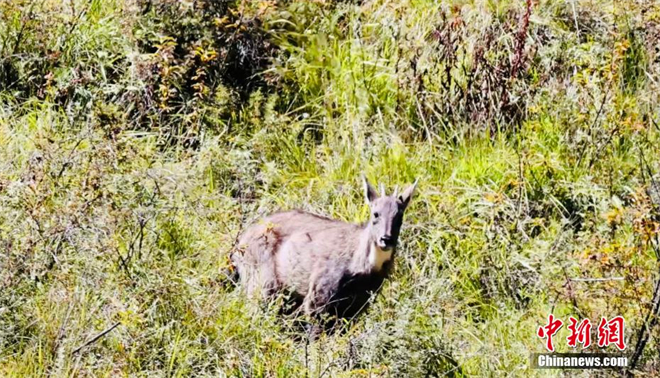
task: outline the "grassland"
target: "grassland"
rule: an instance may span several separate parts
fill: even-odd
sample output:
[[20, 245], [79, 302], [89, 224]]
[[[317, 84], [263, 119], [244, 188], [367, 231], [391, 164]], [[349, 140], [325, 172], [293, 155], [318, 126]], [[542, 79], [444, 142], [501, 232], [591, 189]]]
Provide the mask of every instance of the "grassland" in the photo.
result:
[[[545, 350], [535, 332], [551, 312], [562, 319], [625, 316], [628, 356], [638, 355], [631, 375], [660, 375], [656, 296], [660, 251], [660, 108], [660, 4], [652, 1], [561, 0], [519, 1], [444, 1], [402, 0], [326, 1], [20, 0], [0, 2], [0, 377], [160, 377], [207, 376], [275, 377], [562, 376], [562, 371], [529, 369], [529, 354]], [[306, 343], [272, 305], [251, 303], [226, 284], [227, 256], [242, 228], [260, 216], [280, 208], [299, 208], [358, 223], [369, 215], [358, 184], [361, 173], [392, 188], [420, 179], [418, 194], [408, 211], [393, 276], [365, 315], [341, 332]], [[567, 351], [565, 327], [556, 337], [558, 351]], [[594, 370], [564, 374], [595, 375]]]

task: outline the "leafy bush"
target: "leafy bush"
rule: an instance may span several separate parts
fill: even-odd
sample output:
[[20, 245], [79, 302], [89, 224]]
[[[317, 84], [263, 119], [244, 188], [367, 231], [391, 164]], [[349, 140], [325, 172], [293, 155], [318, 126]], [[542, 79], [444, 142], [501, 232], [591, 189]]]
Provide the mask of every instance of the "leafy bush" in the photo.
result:
[[[534, 332], [551, 311], [558, 317], [625, 316], [627, 341], [637, 372], [658, 375], [657, 285], [660, 225], [659, 179], [660, 6], [652, 2], [623, 1], [441, 2], [409, 0], [329, 1], [20, 0], [0, 2], [0, 294], [0, 376], [347, 376], [550, 376], [557, 372], [529, 369], [529, 353], [544, 349]], [[395, 186], [420, 178], [419, 192], [407, 213], [393, 275], [364, 316], [342, 325], [342, 330], [307, 343], [295, 319], [278, 316], [276, 305], [252, 303], [224, 284], [229, 252], [243, 228], [260, 216], [284, 208], [299, 208], [358, 223], [367, 216], [358, 181], [361, 174]]]
[[164, 123], [170, 135], [176, 137], [197, 137], [208, 127], [215, 132], [231, 126], [230, 121], [240, 109], [231, 105], [247, 99], [253, 91], [266, 89], [267, 81], [261, 74], [265, 69], [276, 49], [269, 41], [269, 37], [261, 28], [261, 19], [273, 6], [268, 2], [262, 2], [253, 8], [233, 1], [198, 1], [190, 3], [167, 0], [157, 1], [146, 1], [142, 3], [142, 15], [135, 32], [139, 42], [140, 50], [151, 55], [148, 62], [150, 68], [145, 76], [148, 94], [141, 116], [150, 120], [151, 124], [162, 128]]

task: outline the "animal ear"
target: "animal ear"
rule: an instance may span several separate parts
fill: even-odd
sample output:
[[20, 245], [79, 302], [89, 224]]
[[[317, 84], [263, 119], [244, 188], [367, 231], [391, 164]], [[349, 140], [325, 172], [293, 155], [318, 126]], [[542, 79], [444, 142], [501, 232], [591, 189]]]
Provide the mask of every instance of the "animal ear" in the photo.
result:
[[398, 199], [403, 205], [404, 208], [406, 208], [412, 198], [419, 179], [416, 179], [414, 183], [403, 191], [399, 196]]
[[369, 204], [377, 198], [378, 198], [378, 195], [375, 188], [369, 183], [366, 177], [367, 176], [363, 176], [363, 182], [365, 197], [366, 203]]

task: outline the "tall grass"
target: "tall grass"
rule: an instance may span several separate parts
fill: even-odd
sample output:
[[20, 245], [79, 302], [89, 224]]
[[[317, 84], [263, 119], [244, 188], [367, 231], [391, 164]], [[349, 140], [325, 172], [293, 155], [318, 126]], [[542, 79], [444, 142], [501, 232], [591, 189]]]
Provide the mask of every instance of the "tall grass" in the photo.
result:
[[[561, 371], [530, 369], [529, 355], [544, 348], [535, 331], [552, 311], [558, 318], [625, 316], [627, 352], [642, 349], [632, 374], [658, 375], [657, 330], [652, 312], [659, 246], [658, 53], [660, 6], [637, 1], [443, 2], [402, 0], [338, 1], [74, 1], [62, 2], [24, 0], [0, 3], [0, 256], [0, 376], [282, 376], [559, 376]], [[251, 303], [227, 286], [223, 274], [235, 238], [248, 223], [278, 208], [300, 208], [357, 223], [368, 217], [358, 182], [361, 173], [392, 188], [420, 178], [419, 194], [408, 211], [394, 274], [364, 316], [309, 344], [297, 331], [296, 320], [278, 316], [276, 303]], [[563, 329], [555, 340], [559, 351], [568, 350]]]

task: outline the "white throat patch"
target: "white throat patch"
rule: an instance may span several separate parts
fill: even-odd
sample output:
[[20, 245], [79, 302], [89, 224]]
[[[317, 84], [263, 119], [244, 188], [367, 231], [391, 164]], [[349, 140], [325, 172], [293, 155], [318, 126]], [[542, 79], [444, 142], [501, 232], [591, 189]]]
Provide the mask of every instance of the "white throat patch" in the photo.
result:
[[389, 261], [392, 257], [392, 250], [385, 251], [378, 247], [375, 243], [371, 243], [370, 251], [369, 256], [369, 262], [372, 268], [377, 271], [381, 270], [384, 263]]

